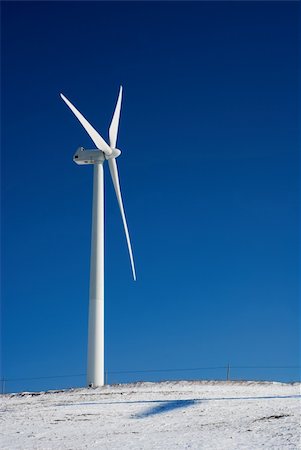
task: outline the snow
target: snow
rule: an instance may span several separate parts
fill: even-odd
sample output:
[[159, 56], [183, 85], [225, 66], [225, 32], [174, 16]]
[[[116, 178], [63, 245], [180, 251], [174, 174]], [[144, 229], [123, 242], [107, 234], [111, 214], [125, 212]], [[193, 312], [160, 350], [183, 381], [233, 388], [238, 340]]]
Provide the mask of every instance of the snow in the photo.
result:
[[264, 382], [182, 382], [141, 383], [106, 386], [102, 388], [15, 394], [1, 396], [1, 449], [8, 449], [112, 449], [215, 449], [280, 449], [300, 449], [300, 383], [291, 384]]

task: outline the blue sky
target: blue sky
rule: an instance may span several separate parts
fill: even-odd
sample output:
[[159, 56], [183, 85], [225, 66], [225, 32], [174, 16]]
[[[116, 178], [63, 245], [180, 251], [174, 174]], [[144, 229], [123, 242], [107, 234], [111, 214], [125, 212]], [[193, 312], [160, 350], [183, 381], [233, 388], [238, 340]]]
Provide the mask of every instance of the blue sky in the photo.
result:
[[[86, 378], [70, 376], [86, 373], [86, 359], [92, 184], [92, 167], [77, 167], [71, 160], [77, 146], [92, 147], [91, 140], [59, 97], [62, 91], [106, 138], [120, 83], [125, 87], [118, 145], [123, 152], [118, 161], [123, 195], [137, 269], [137, 282], [133, 283], [122, 224], [108, 171], [106, 175], [105, 359], [107, 371], [116, 371], [223, 366], [230, 362], [232, 366], [299, 366], [299, 315], [298, 292], [299, 194], [297, 40], [299, 4], [294, 2], [8, 2], [2, 4], [2, 317], [2, 376], [8, 379], [66, 375], [62, 378], [7, 382], [7, 390], [42, 389], [84, 384]], [[225, 377], [224, 370], [173, 373], [111, 374], [108, 379], [113, 382], [137, 379]], [[298, 369], [232, 369], [235, 378], [290, 380], [298, 378]]]

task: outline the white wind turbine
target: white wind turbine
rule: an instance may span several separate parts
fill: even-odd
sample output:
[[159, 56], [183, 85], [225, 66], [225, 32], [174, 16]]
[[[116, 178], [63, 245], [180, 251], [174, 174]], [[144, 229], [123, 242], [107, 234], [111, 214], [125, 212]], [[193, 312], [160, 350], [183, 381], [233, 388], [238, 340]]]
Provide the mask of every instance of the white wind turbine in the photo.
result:
[[130, 239], [121, 195], [116, 158], [122, 153], [116, 147], [122, 97], [122, 87], [121, 85], [115, 109], [109, 130], [109, 137], [110, 145], [108, 145], [100, 135], [89, 123], [85, 118], [72, 104], [63, 94], [59, 94], [80, 122], [91, 138], [98, 149], [86, 150], [81, 147], [77, 150], [73, 158], [74, 162], [78, 164], [94, 164], [93, 193], [92, 235], [91, 244], [90, 283], [89, 308], [88, 343], [88, 353], [87, 382], [88, 386], [104, 386], [104, 191], [103, 164], [105, 160], [108, 160], [109, 167], [120, 210], [124, 227], [134, 280], [136, 280], [136, 275]]

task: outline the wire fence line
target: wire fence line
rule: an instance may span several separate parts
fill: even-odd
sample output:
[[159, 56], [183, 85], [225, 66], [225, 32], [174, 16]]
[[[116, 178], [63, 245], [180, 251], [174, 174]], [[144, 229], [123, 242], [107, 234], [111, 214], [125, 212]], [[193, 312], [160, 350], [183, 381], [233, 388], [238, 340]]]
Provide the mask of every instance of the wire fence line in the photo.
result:
[[[108, 374], [125, 374], [146, 373], [175, 372], [192, 371], [209, 370], [213, 370], [228, 369], [229, 367], [232, 369], [300, 369], [301, 366], [235, 366], [229, 364], [225, 366], [212, 366], [189, 368], [176, 368], [156, 369], [134, 370], [126, 370], [110, 371], [106, 370], [105, 372]], [[86, 376], [86, 373], [82, 373], [78, 374], [56, 375], [47, 376], [12, 378], [3, 377], [2, 379], [6, 381], [19, 381], [30, 380], [49, 379], [60, 378], [77, 377]]]
[[[188, 368], [176, 368], [154, 369], [132, 370], [105, 370], [105, 381], [107, 385], [109, 375], [125, 375], [144, 374], [165, 373], [188, 372], [195, 372], [205, 370], [224, 370], [224, 375], [223, 379], [230, 380], [230, 374], [232, 370], [279, 370], [292, 370], [301, 369], [301, 366], [240, 366], [232, 365], [228, 364], [223, 366], [211, 366]], [[0, 378], [1, 386], [1, 394], [5, 393], [6, 382], [10, 382], [29, 381], [46, 380], [81, 377], [86, 377], [86, 373], [81, 373], [79, 374], [51, 375], [52, 376], [25, 377], [4, 377]]]

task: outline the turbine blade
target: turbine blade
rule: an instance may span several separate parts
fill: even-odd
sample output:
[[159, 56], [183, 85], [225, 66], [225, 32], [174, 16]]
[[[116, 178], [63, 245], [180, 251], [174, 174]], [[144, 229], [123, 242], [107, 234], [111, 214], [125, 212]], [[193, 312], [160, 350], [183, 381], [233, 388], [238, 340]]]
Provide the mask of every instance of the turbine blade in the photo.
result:
[[111, 175], [115, 191], [121, 214], [125, 232], [128, 249], [130, 258], [133, 276], [134, 280], [136, 280], [136, 275], [134, 262], [131, 245], [125, 214], [122, 199], [119, 180], [118, 171], [116, 160], [115, 158], [110, 158], [112, 159], [108, 159], [108, 162]]
[[120, 88], [119, 93], [115, 109], [111, 123], [109, 130], [109, 132], [110, 144], [111, 148], [116, 148], [118, 130], [120, 114], [122, 97], [122, 93], [123, 89], [121, 85]]
[[74, 114], [87, 132], [98, 149], [104, 152], [105, 154], [109, 155], [113, 152], [112, 151], [110, 147], [100, 135], [92, 126], [86, 119], [74, 106], [63, 94], [60, 94], [61, 97]]

